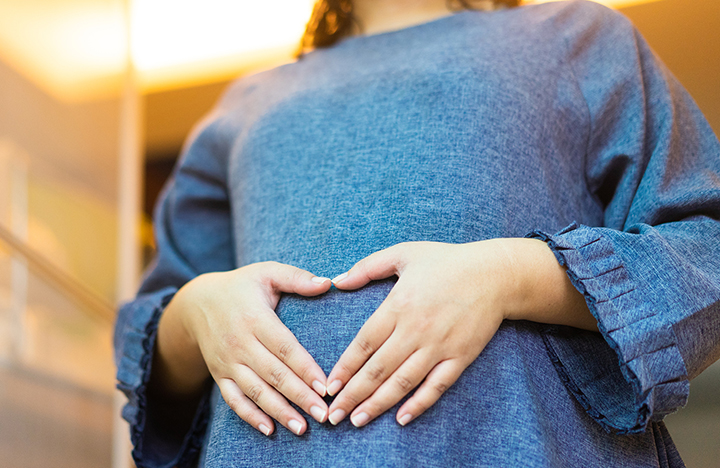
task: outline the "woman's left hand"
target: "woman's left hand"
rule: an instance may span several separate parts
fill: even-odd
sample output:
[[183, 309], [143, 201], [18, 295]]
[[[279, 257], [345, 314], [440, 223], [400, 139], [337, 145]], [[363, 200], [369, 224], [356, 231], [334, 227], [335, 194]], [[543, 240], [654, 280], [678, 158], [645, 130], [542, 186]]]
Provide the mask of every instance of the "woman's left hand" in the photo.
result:
[[[544, 322], [574, 325], [592, 329], [595, 325], [582, 297], [570, 284], [565, 272], [545, 243], [536, 239], [491, 239], [467, 244], [447, 244], [431, 242], [403, 243], [375, 253], [360, 261], [348, 272], [332, 280], [338, 289], [355, 290], [371, 281], [397, 275], [399, 279], [385, 300], [364, 325], [338, 361], [328, 378], [328, 393], [333, 396], [342, 389], [329, 408], [329, 421], [335, 425], [349, 413], [354, 426], [363, 426], [393, 406], [422, 382], [415, 394], [403, 404], [396, 416], [398, 423], [404, 426], [432, 406], [478, 356], [496, 332], [504, 319], [526, 318], [526, 311], [536, 309]], [[566, 315], [567, 307], [581, 310]], [[542, 290], [553, 286], [553, 291]]]

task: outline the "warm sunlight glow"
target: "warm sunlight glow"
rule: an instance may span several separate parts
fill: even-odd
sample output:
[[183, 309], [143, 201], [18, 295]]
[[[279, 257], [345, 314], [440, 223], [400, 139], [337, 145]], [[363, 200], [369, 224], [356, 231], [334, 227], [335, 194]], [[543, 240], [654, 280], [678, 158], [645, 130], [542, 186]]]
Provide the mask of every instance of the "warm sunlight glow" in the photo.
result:
[[[592, 0], [598, 3], [603, 4], [609, 7], [613, 8], [617, 8], [626, 7], [634, 5], [659, 1], [660, 0]], [[560, 1], [558, 0], [532, 0], [528, 1], [526, 0], [526, 3], [543, 3], [555, 1]]]
[[144, 92], [230, 78], [249, 68], [269, 66], [291, 59], [291, 54], [299, 41], [312, 8], [313, 0], [89, 0], [0, 0], [0, 59], [54, 96], [67, 100], [98, 98], [119, 92], [126, 63], [126, 48], [125, 5], [132, 1], [131, 51], [140, 84]]
[[300, 39], [314, 3], [310, 0], [276, 0], [270, 1], [250, 0], [133, 0], [132, 17], [132, 56], [142, 82], [151, 87], [169, 79], [193, 79], [200, 69], [210, 68], [215, 73], [222, 73], [222, 69], [235, 74], [244, 60], [257, 61], [258, 53], [262, 51], [273, 56], [282, 55], [288, 58]]
[[0, 1], [0, 58], [41, 87], [53, 94], [68, 98], [78, 95], [94, 94], [117, 82], [125, 64], [125, 40], [122, 2], [118, 0], [74, 0], [70, 2], [46, 0]]
[[133, 0], [132, 19], [132, 54], [138, 70], [149, 70], [240, 54], [263, 49], [270, 49], [297, 43], [302, 33], [312, 7], [311, 2], [304, 0], [275, 0], [271, 1], [239, 0]]
[[[249, 70], [270, 66], [289, 60], [300, 38], [311, 11], [314, 0], [0, 0], [0, 59], [50, 93], [62, 99], [91, 99], [118, 93], [127, 64], [125, 7], [130, 4], [131, 18], [131, 55], [141, 89], [146, 92], [227, 79]], [[620, 7], [658, 0], [596, 0], [612, 7]]]

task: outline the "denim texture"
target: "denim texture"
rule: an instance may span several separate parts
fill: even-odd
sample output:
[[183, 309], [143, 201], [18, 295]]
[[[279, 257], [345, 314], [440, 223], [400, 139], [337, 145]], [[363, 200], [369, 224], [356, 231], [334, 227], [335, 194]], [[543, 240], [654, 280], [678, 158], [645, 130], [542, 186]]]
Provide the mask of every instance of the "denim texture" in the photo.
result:
[[[130, 398], [123, 415], [130, 422], [138, 467], [203, 466], [384, 466], [675, 467], [684, 466], [661, 419], [686, 403], [690, 380], [720, 356], [720, 144], [694, 103], [623, 16], [591, 2], [575, 1], [535, 5], [493, 12], [465, 12], [395, 32], [347, 39], [332, 48], [312, 52], [296, 63], [239, 80], [191, 136], [155, 215], [158, 256], [147, 273], [136, 299], [120, 308], [115, 339], [119, 386]], [[432, 409], [404, 428], [394, 421], [397, 406], [360, 430], [343, 420], [336, 428], [310, 419], [308, 433], [298, 438], [280, 426], [268, 439], [235, 416], [214, 388], [198, 408], [195, 422], [183, 438], [170, 438], [161, 421], [155, 421], [145, 393], [158, 318], [176, 290], [197, 275], [269, 260], [285, 262], [332, 278], [372, 252], [404, 241], [427, 240], [456, 243], [528, 235], [547, 241], [598, 320], [601, 334], [522, 321], [505, 321], [484, 351]], [[385, 279], [354, 292], [331, 291], [314, 299], [285, 294], [276, 312], [327, 373], [394, 284]]]

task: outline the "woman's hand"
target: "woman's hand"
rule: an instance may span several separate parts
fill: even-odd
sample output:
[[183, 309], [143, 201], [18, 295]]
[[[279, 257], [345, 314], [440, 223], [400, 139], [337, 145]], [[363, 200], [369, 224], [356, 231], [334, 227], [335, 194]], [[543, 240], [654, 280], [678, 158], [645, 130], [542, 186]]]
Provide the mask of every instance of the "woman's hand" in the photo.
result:
[[371, 255], [357, 263], [350, 271], [332, 280], [338, 289], [354, 290], [372, 281], [396, 275], [400, 278], [386, 299], [364, 325], [338, 361], [328, 378], [328, 394], [333, 395], [343, 388], [329, 408], [330, 423], [336, 424], [349, 413], [354, 426], [363, 426], [394, 405], [419, 384], [417, 391], [402, 405], [395, 418], [404, 426], [432, 406], [478, 356], [496, 332], [504, 319], [525, 319], [597, 329], [581, 295], [571, 285], [563, 269], [543, 242], [531, 239], [495, 239], [467, 244], [449, 244], [422, 242], [400, 244]]
[[215, 380], [224, 399], [239, 417], [266, 435], [274, 431], [273, 418], [297, 435], [304, 433], [307, 427], [306, 421], [286, 400], [293, 402], [320, 422], [326, 422], [327, 406], [321, 397], [325, 395], [325, 373], [280, 320], [274, 311], [282, 292], [313, 296], [326, 292], [332, 286], [329, 279], [316, 277], [306, 271], [274, 262], [250, 265], [233, 271], [200, 275], [182, 287], [168, 305], [160, 321], [151, 384], [162, 389], [168, 397], [187, 396], [197, 392], [209, 375]]

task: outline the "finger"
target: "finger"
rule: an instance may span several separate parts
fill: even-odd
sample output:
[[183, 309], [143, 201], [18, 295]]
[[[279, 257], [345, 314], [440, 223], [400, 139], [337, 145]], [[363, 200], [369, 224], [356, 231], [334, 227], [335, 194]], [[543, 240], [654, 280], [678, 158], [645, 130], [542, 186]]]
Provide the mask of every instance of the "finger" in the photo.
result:
[[309, 414], [320, 423], [325, 423], [328, 412], [327, 403], [314, 391], [286, 365], [258, 342], [251, 351], [248, 366], [261, 378], [268, 384]]
[[433, 368], [435, 363], [423, 350], [414, 353], [365, 401], [354, 410], [350, 418], [353, 425], [357, 427], [362, 427], [386, 411], [397, 403], [423, 380]]
[[345, 383], [349, 381], [391, 335], [394, 329], [394, 323], [388, 315], [381, 312], [382, 304], [378, 309], [366, 322], [341, 356], [328, 377], [327, 393], [332, 396], [336, 395]]
[[332, 403], [330, 409], [330, 422], [335, 425], [354, 409], [374, 393], [403, 363], [414, 351], [415, 347], [402, 338], [397, 338], [397, 334], [385, 342], [381, 348], [374, 354], [350, 380]]
[[218, 386], [223, 398], [228, 405], [240, 418], [268, 437], [274, 430], [274, 424], [271, 418], [265, 413], [242, 392], [234, 381], [226, 378], [222, 378], [217, 381]]
[[304, 382], [322, 396], [327, 395], [325, 384], [327, 379], [323, 371], [304, 347], [300, 344], [295, 336], [274, 313], [268, 317], [273, 323], [267, 326], [259, 327], [256, 331], [256, 337], [267, 349], [283, 362]]
[[402, 253], [403, 249], [401, 245], [397, 245], [392, 247], [376, 252], [361, 260], [352, 267], [349, 271], [334, 278], [332, 282], [337, 288], [349, 290], [359, 288], [374, 280], [384, 279], [397, 274], [404, 262]]
[[405, 402], [398, 411], [396, 418], [399, 424], [404, 426], [422, 414], [434, 404], [445, 392], [450, 386], [454, 384], [467, 366], [457, 359], [453, 359], [440, 362], [431, 370], [427, 377], [414, 394], [414, 395]]
[[235, 381], [242, 392], [260, 408], [264, 412], [296, 435], [302, 435], [307, 428], [307, 424], [303, 417], [299, 414], [277, 390], [272, 387], [251, 369], [243, 364], [237, 367]]
[[262, 275], [271, 289], [276, 292], [294, 293], [306, 296], [315, 296], [323, 293], [329, 290], [331, 286], [331, 282], [329, 278], [319, 277], [305, 270], [289, 265], [276, 262], [264, 262], [255, 265], [262, 270]]

